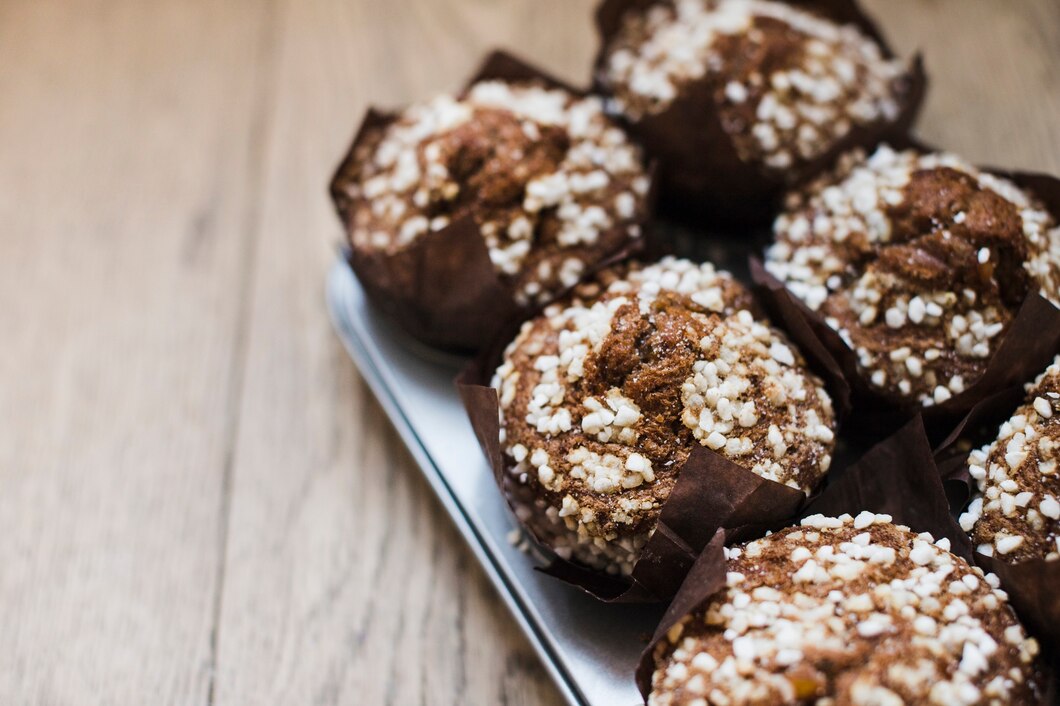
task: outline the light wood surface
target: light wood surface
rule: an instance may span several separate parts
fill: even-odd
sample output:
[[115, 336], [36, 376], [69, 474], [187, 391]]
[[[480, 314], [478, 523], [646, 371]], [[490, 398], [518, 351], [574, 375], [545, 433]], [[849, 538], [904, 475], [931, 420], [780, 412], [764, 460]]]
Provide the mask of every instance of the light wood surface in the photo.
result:
[[[559, 696], [429, 490], [330, 330], [323, 305], [323, 278], [341, 234], [325, 194], [326, 181], [368, 102], [395, 105], [457, 85], [487, 48], [505, 44], [567, 78], [582, 80], [594, 49], [588, 0], [352, 0], [96, 1], [0, 2], [0, 669], [0, 704], [556, 704]], [[873, 0], [867, 3], [901, 50], [924, 48], [933, 81], [922, 123], [922, 136], [982, 162], [1060, 172], [1060, 7], [1055, 0]]]

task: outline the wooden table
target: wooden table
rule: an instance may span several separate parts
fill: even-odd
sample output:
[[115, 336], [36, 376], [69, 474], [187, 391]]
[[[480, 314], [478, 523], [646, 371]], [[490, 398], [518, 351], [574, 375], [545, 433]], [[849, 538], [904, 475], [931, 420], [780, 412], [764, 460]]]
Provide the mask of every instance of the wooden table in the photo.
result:
[[[594, 48], [588, 0], [223, 0], [34, 1], [0, 3], [0, 658], [0, 704], [533, 704], [559, 701], [539, 664], [430, 492], [329, 328], [323, 303], [323, 278], [341, 235], [324, 187], [366, 104], [395, 105], [458, 85], [486, 48], [504, 44], [572, 80], [584, 78]], [[902, 51], [923, 46], [934, 80], [921, 125], [923, 136], [982, 162], [1060, 172], [1060, 5], [1054, 0], [873, 0], [868, 3]]]

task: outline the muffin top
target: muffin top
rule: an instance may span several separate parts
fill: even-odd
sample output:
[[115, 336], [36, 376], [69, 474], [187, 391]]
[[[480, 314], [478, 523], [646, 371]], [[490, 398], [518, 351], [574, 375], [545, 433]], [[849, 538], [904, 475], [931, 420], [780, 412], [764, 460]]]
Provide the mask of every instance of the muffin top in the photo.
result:
[[962, 528], [969, 532], [979, 552], [1012, 563], [1033, 559], [1060, 560], [1060, 400], [1060, 355], [1033, 383], [1027, 385], [1027, 399], [1001, 427], [996, 441], [970, 453], [968, 461], [969, 472], [978, 485], [979, 493], [959, 519]]
[[708, 81], [723, 129], [731, 136], [740, 159], [761, 163], [766, 169], [781, 170], [823, 154], [856, 126], [898, 118], [905, 89], [902, 79], [908, 67], [900, 61], [886, 59], [877, 43], [851, 25], [840, 25], [784, 3], [764, 0], [677, 0], [655, 4], [645, 10], [627, 12], [605, 51], [600, 78], [612, 94], [616, 109], [634, 121], [668, 108], [693, 81]]
[[836, 171], [787, 196], [786, 210], [774, 223], [775, 244], [767, 251], [766, 269], [828, 322], [857, 354], [859, 367], [871, 386], [897, 404], [930, 406], [947, 400], [978, 380], [1027, 294], [1035, 290], [1055, 302], [1060, 300], [1060, 229], [1052, 216], [1031, 196], [1007, 180], [979, 170], [952, 155], [893, 150], [883, 145], [868, 160], [856, 152], [842, 157]]
[[639, 151], [603, 112], [600, 100], [533, 83], [485, 81], [474, 84], [462, 97], [442, 96], [407, 108], [392, 121], [364, 137], [354, 154], [356, 172], [345, 188], [353, 206], [346, 220], [354, 248], [392, 253], [464, 217], [471, 216], [480, 228], [496, 271], [511, 284], [518, 304], [543, 303], [576, 283], [586, 267], [639, 235], [649, 183]]
[[727, 585], [704, 606], [675, 625], [656, 647], [650, 706], [686, 704], [770, 704], [791, 703], [900, 705], [905, 704], [1037, 704], [1042, 696], [1033, 663], [1039, 647], [1034, 639], [1027, 637], [993, 577], [949, 552], [949, 541], [892, 524], [890, 516], [863, 512], [855, 518], [814, 516], [793, 527], [728, 551]]
[[830, 400], [820, 381], [806, 370], [802, 358], [777, 331], [751, 317], [749, 293], [726, 273], [670, 257], [657, 264], [633, 269], [588, 300], [577, 297], [548, 307], [542, 315], [526, 323], [505, 354], [493, 382], [500, 395], [502, 442], [510, 472], [546, 502], [581, 540], [607, 543], [650, 532], [694, 444], [703, 444], [761, 476], [809, 493], [828, 470], [833, 446], [834, 418]]

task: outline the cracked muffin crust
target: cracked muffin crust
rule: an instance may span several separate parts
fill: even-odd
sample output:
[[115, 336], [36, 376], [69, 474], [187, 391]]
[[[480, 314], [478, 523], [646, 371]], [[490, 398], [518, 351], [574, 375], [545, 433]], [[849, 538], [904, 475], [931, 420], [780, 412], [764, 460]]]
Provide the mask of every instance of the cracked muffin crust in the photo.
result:
[[868, 158], [857, 152], [843, 156], [833, 174], [826, 175], [788, 196], [785, 211], [774, 223], [775, 244], [766, 252], [766, 269], [829, 324], [857, 354], [859, 369], [871, 388], [901, 407], [926, 407], [946, 401], [979, 379], [1026, 296], [1034, 290], [1056, 303], [1060, 300], [1060, 226], [1035, 198], [1007, 180], [981, 171], [950, 154], [899, 151], [883, 146]]
[[978, 488], [978, 493], [960, 519], [961, 527], [970, 534], [979, 552], [1009, 563], [1038, 559], [1053, 561], [1060, 559], [1060, 420], [1060, 355], [1033, 383], [1026, 385], [1027, 399], [1001, 427], [997, 440], [969, 454], [968, 469]]
[[501, 445], [517, 516], [560, 556], [599, 569], [628, 576], [693, 446], [700, 443], [761, 476], [809, 493], [827, 472], [833, 449], [835, 421], [830, 400], [820, 381], [806, 370], [802, 357], [780, 333], [751, 316], [749, 293], [727, 274], [704, 265], [668, 258], [656, 264], [622, 270], [619, 278], [604, 274], [594, 292], [584, 286], [569, 300], [549, 306], [542, 315], [526, 323], [505, 352], [492, 384], [500, 391]]
[[464, 217], [471, 217], [481, 230], [494, 268], [521, 306], [545, 303], [575, 284], [588, 267], [640, 236], [640, 224], [646, 215], [649, 182], [639, 150], [603, 112], [600, 100], [532, 83], [508, 83], [493, 80], [476, 83], [461, 97], [442, 96], [407, 108], [392, 122], [364, 137], [354, 154], [355, 172], [343, 187], [348, 204], [346, 219], [351, 244], [355, 249], [392, 254]]
[[949, 541], [892, 524], [890, 516], [863, 512], [856, 517], [810, 516], [799, 525], [727, 551], [727, 586], [679, 623], [655, 647], [650, 706], [811, 704], [824, 705], [900, 706], [904, 704], [971, 705], [1041, 703], [1041, 685], [1034, 664], [1039, 647], [1022, 629], [996, 579], [949, 552]]
[[[878, 44], [851, 25], [841, 25], [781, 2], [766, 0], [677, 0], [626, 13], [618, 32], [604, 50], [600, 78], [611, 97], [615, 110], [635, 123], [646, 116], [666, 110], [693, 82], [708, 81], [721, 124], [742, 160], [760, 165], [764, 171], [782, 172], [825, 153], [855, 126], [896, 120], [901, 111], [906, 63], [885, 58]], [[711, 155], [694, 155], [697, 161], [709, 161]]]

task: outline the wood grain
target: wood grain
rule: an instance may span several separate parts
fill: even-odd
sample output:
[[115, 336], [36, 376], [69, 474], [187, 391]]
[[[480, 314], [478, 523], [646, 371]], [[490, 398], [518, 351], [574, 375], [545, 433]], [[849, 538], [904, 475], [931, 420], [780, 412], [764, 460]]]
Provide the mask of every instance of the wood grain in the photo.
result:
[[0, 144], [4, 144], [0, 181], [0, 341], [0, 669], [0, 704], [182, 704], [207, 702], [222, 545], [222, 476], [231, 454], [242, 353], [243, 306], [251, 270], [243, 254], [256, 237], [252, 220], [257, 148], [253, 125], [261, 112], [256, 66], [264, 27], [261, 6], [253, 2], [197, 3], [4, 3], [0, 17]]
[[[323, 278], [341, 234], [324, 192], [327, 179], [368, 102], [395, 106], [459, 84], [486, 49], [504, 44], [577, 83], [585, 80], [592, 51], [589, 0], [330, 0], [41, 2], [0, 4], [0, 393], [0, 704], [122, 704], [560, 703], [553, 687], [330, 331], [323, 304]], [[1060, 6], [1053, 0], [865, 0], [901, 50], [924, 49], [933, 81], [921, 126], [925, 139], [997, 165], [1060, 172]]]
[[993, 2], [989, 0], [863, 0], [865, 7], [879, 19], [896, 49], [907, 55], [919, 50], [924, 53], [931, 82], [918, 129], [925, 141], [957, 152], [974, 162], [1008, 168], [1060, 172], [1060, 63], [1060, 4], [1054, 0], [1022, 2]]
[[[587, 48], [579, 44], [575, 30], [586, 31], [587, 17], [564, 34], [545, 31], [563, 3], [532, 5], [420, 2], [356, 3], [295, 1], [279, 7], [275, 80], [266, 145], [265, 182], [251, 311], [245, 389], [237, 438], [217, 668], [217, 703], [558, 704], [552, 685], [403, 449], [330, 329], [323, 303], [323, 275], [342, 234], [324, 186], [370, 100], [392, 106], [459, 85], [488, 47], [515, 39], [522, 31], [545, 40], [527, 48], [560, 71], [587, 65]], [[409, 45], [421, 48], [416, 59], [404, 53]], [[563, 51], [564, 44], [581, 49], [580, 55]]]

